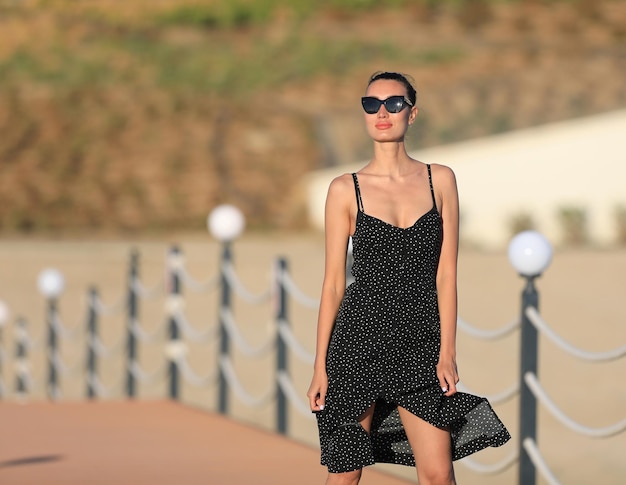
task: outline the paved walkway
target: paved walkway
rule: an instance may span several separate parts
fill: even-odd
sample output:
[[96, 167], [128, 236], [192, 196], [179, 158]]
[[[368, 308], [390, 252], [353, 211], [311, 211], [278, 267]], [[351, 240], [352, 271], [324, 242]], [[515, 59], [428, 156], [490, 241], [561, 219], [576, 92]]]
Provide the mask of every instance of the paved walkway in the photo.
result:
[[[0, 483], [14, 485], [80, 485], [119, 484], [244, 485], [320, 485], [324, 483], [325, 469], [319, 465], [319, 451], [268, 432], [237, 423], [220, 416], [166, 401], [115, 402], [36, 403], [0, 403]], [[362, 481], [363, 485], [408, 485], [406, 481], [367, 468]]]

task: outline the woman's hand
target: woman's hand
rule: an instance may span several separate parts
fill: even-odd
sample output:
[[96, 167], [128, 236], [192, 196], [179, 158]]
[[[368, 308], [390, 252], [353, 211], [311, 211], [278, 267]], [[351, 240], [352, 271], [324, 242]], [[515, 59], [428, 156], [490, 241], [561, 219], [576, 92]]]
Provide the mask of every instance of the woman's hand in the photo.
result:
[[325, 399], [328, 387], [328, 378], [325, 369], [314, 370], [314, 374], [307, 395], [309, 399], [311, 411], [314, 412], [318, 412], [323, 410], [325, 405]]
[[441, 388], [445, 396], [451, 396], [457, 392], [456, 385], [459, 381], [458, 373], [455, 358], [454, 356], [441, 355], [436, 369]]

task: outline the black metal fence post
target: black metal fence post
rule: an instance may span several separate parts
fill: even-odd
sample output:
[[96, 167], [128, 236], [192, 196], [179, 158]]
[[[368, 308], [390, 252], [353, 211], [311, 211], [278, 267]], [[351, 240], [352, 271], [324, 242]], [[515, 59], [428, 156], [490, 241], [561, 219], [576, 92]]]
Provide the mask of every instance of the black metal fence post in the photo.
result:
[[520, 390], [520, 419], [519, 450], [519, 472], [518, 485], [536, 485], [536, 471], [530, 457], [523, 446], [525, 439], [530, 438], [536, 443], [536, 417], [537, 407], [536, 398], [526, 384], [524, 378], [525, 374], [529, 372], [537, 375], [538, 345], [538, 338], [537, 331], [526, 315], [526, 310], [530, 307], [538, 308], [538, 294], [534, 282], [538, 275], [533, 276], [526, 276], [526, 285], [522, 294], [521, 325], [521, 341]]
[[28, 375], [29, 371], [28, 352], [29, 345], [28, 340], [29, 340], [26, 321], [22, 318], [17, 318], [15, 330], [16, 336], [15, 360], [16, 372], [15, 390], [19, 397], [24, 397], [29, 389]]
[[57, 309], [57, 300], [53, 297], [49, 297], [47, 303], [47, 313], [46, 317], [48, 330], [48, 379], [47, 394], [50, 399], [55, 400], [59, 397], [59, 383], [57, 365], [56, 359], [58, 358], [58, 336], [56, 330], [55, 321]]
[[136, 286], [139, 275], [139, 252], [134, 248], [131, 253], [128, 280], [128, 290], [127, 341], [127, 364], [126, 391], [127, 397], [134, 398], [136, 393], [136, 381], [133, 370], [137, 360], [137, 340], [134, 332], [138, 316], [138, 298]]
[[91, 287], [89, 293], [89, 304], [87, 324], [87, 336], [88, 340], [87, 357], [87, 397], [90, 399], [94, 399], [97, 395], [96, 383], [97, 375], [97, 353], [95, 348], [98, 336], [97, 321], [98, 314], [97, 311], [96, 306], [98, 299], [98, 292], [95, 287]]
[[[283, 277], [288, 269], [288, 264], [286, 258], [279, 258], [278, 262], [277, 285], [278, 283], [276, 316], [277, 328], [283, 324], [288, 324], [287, 314], [288, 312], [287, 292], [283, 281]], [[288, 431], [288, 399], [279, 382], [277, 382], [276, 393], [277, 391], [277, 431], [282, 434], [286, 435]], [[287, 346], [279, 330], [277, 333], [277, 378], [281, 373], [288, 375], [288, 363]]]
[[[179, 332], [180, 332], [176, 317], [176, 313], [178, 309], [179, 299], [181, 292], [180, 278], [178, 270], [181, 253], [179, 247], [172, 247], [168, 256], [168, 287], [170, 304], [168, 328], [169, 326], [169, 345], [176, 346], [180, 337]], [[169, 383], [169, 398], [174, 399], [179, 399], [180, 373], [176, 358], [173, 354], [168, 365]]]
[[218, 375], [218, 409], [221, 414], [228, 414], [228, 385], [226, 376], [221, 362], [229, 356], [230, 348], [229, 336], [226, 326], [225, 318], [225, 313], [230, 310], [231, 302], [231, 289], [226, 272], [232, 261], [231, 245], [231, 241], [224, 241], [221, 261], [220, 265], [221, 273], [221, 296], [219, 320], [219, 350]]

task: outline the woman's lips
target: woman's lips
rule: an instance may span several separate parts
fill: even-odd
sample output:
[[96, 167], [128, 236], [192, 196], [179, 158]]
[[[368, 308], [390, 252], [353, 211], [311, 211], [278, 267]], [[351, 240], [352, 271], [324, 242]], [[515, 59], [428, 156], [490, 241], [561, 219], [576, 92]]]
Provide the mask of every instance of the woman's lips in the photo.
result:
[[389, 123], [378, 123], [374, 125], [377, 129], [381, 129], [382, 130], [390, 128], [393, 125]]

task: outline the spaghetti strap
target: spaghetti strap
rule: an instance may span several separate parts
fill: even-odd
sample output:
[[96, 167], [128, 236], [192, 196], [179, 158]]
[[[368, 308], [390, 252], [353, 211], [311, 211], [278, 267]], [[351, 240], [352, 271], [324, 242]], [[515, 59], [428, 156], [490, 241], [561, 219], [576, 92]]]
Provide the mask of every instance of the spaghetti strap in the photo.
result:
[[433, 187], [431, 171], [431, 165], [427, 164], [428, 175], [429, 179], [430, 189], [433, 202], [433, 206], [436, 210], [436, 200]]
[[352, 173], [353, 181], [354, 181], [356, 198], [357, 206], [358, 211], [363, 212], [364, 212], [362, 200], [358, 181], [356, 173]]

